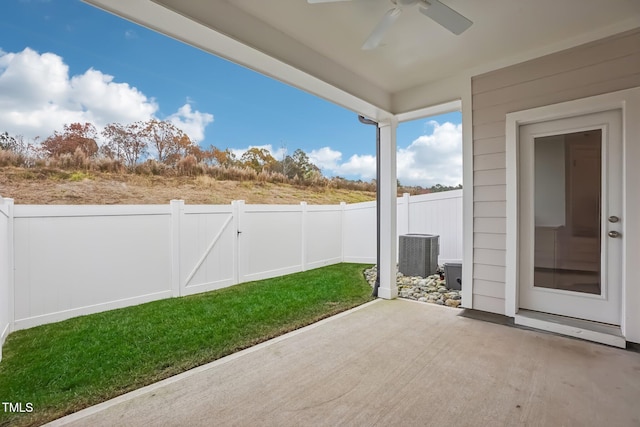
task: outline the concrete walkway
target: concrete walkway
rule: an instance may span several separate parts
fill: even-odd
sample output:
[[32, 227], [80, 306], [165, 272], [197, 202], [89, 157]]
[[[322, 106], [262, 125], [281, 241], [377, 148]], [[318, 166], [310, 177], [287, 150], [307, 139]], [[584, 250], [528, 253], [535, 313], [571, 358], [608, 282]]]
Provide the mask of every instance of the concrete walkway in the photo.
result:
[[592, 343], [461, 317], [461, 310], [401, 300], [380, 301], [270, 342], [56, 421], [50, 425], [93, 426], [484, 426], [640, 426], [640, 354]]

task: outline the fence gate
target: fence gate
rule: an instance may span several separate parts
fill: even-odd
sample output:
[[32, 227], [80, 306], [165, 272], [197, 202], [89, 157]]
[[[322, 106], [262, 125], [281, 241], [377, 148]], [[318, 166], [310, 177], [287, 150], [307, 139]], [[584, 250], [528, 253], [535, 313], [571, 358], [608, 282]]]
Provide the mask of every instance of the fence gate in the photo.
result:
[[204, 292], [229, 286], [238, 282], [237, 271], [237, 210], [235, 205], [229, 206], [186, 206], [179, 201], [179, 232], [177, 238], [179, 242], [179, 295], [187, 295]]

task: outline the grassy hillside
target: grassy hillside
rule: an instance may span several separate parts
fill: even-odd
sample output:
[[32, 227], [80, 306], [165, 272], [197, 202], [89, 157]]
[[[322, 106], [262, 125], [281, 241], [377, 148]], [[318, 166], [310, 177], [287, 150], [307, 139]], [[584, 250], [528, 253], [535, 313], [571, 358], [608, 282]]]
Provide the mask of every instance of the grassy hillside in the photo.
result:
[[16, 204], [166, 204], [172, 199], [182, 199], [188, 204], [226, 204], [234, 200], [244, 200], [250, 204], [295, 204], [305, 201], [311, 204], [336, 204], [343, 201], [349, 203], [375, 200], [375, 192], [332, 188], [325, 186], [297, 186], [289, 184], [254, 181], [219, 181], [207, 175], [193, 176], [163, 176], [100, 172], [96, 171], [78, 172], [47, 168], [33, 168], [4, 167], [0, 169], [0, 196], [14, 198]]

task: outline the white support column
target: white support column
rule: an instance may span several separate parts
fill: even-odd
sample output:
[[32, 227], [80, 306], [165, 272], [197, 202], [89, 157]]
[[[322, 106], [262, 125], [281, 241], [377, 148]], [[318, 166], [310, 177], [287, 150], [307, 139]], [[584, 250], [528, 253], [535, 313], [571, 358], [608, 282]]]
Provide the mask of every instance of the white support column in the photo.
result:
[[171, 280], [172, 288], [172, 296], [177, 297], [181, 295], [181, 289], [182, 287], [180, 275], [180, 247], [181, 225], [181, 218], [184, 213], [184, 200], [170, 200], [171, 214], [171, 240], [172, 276]]
[[462, 307], [467, 308], [473, 308], [473, 284], [474, 232], [473, 228], [474, 220], [474, 211], [473, 156], [473, 120], [471, 77], [465, 78], [462, 101], [463, 157], [463, 250], [462, 287], [461, 291], [462, 301]]
[[396, 298], [398, 293], [396, 282], [397, 214], [397, 184], [396, 161], [396, 139], [397, 119], [393, 118], [388, 121], [379, 123], [380, 133], [380, 181], [377, 185], [380, 185], [380, 264], [379, 268], [380, 286], [378, 290], [378, 296], [385, 299], [391, 299]]

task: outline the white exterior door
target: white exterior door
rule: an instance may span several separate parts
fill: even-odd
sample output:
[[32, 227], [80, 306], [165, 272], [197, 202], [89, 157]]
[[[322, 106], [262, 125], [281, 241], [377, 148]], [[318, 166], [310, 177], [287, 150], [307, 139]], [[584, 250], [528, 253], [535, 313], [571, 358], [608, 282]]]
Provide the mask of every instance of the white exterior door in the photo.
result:
[[518, 280], [519, 308], [616, 325], [621, 325], [622, 261], [622, 207], [622, 110], [612, 110], [604, 112], [519, 126], [519, 226], [518, 235], [519, 257]]

